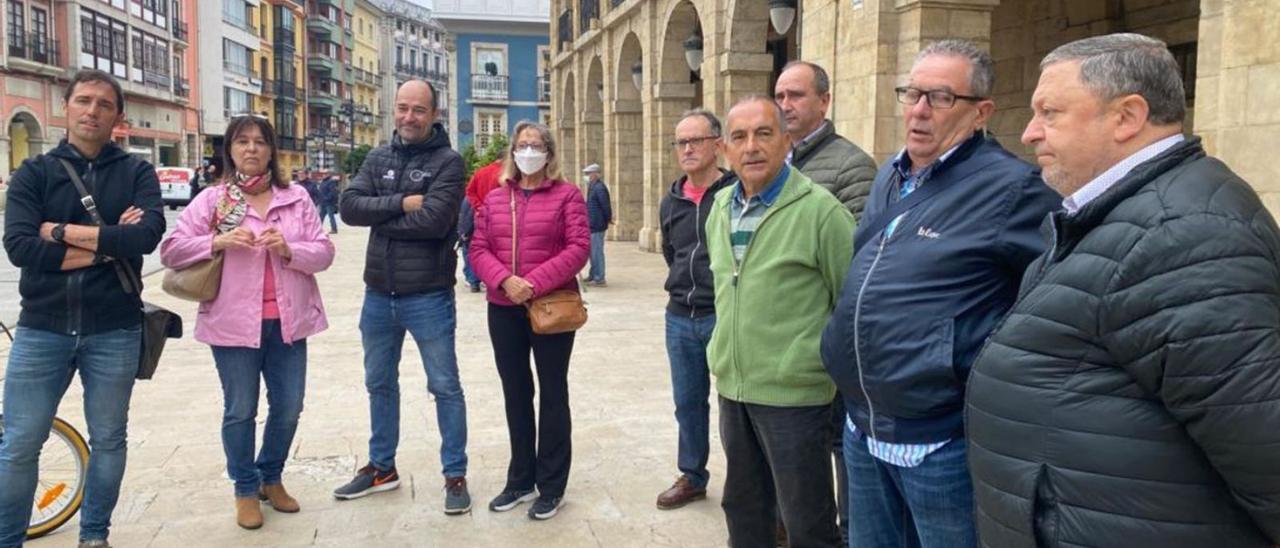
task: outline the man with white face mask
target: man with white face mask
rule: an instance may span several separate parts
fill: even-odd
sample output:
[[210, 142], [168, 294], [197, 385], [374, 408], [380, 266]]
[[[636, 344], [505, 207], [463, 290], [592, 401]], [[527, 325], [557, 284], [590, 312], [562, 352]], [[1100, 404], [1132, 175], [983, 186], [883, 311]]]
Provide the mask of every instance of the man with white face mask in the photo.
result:
[[394, 113], [396, 129], [390, 144], [374, 149], [341, 197], [340, 212], [345, 224], [371, 227], [364, 276], [367, 289], [359, 323], [364, 351], [365, 383], [369, 394], [371, 430], [368, 462], [351, 481], [333, 492], [336, 498], [347, 500], [399, 487], [395, 458], [400, 434], [398, 366], [406, 330], [415, 338], [427, 374], [429, 391], [435, 400], [437, 421], [442, 440], [440, 453], [445, 479], [445, 513], [452, 515], [469, 512], [471, 503], [465, 480], [467, 465], [466, 444], [467, 438], [466, 407], [458, 373], [455, 346], [456, 312], [454, 288], [457, 257], [453, 250], [457, 237], [456, 227], [465, 185], [463, 161], [451, 147], [445, 128], [436, 122], [437, 102], [435, 90], [425, 81], [408, 81], [398, 89]]

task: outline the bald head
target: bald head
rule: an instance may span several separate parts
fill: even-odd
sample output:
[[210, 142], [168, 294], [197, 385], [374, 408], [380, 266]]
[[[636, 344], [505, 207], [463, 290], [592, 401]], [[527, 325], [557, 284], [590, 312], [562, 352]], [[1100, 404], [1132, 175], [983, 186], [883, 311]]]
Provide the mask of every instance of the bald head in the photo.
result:
[[430, 135], [437, 113], [436, 96], [434, 88], [427, 82], [419, 80], [411, 80], [401, 85], [396, 94], [395, 115], [395, 123], [398, 135], [403, 143], [413, 144], [425, 142]]

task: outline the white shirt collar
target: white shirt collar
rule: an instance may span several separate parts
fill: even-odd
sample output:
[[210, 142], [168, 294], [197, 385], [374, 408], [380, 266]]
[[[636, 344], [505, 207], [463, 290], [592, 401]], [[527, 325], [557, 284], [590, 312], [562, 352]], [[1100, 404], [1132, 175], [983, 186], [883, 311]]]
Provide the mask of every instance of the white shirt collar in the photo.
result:
[[1091, 181], [1063, 200], [1063, 205], [1069, 215], [1073, 215], [1090, 202], [1102, 194], [1130, 172], [1134, 167], [1159, 155], [1185, 139], [1182, 134], [1178, 133], [1149, 145], [1122, 160], [1096, 177]]

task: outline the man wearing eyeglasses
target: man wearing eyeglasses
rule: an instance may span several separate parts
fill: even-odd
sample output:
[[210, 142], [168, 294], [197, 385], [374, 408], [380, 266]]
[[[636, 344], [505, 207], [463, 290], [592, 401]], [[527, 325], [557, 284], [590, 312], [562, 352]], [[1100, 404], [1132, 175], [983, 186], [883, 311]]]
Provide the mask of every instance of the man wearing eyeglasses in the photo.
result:
[[672, 183], [669, 192], [660, 203], [659, 213], [663, 255], [670, 270], [664, 288], [670, 294], [665, 316], [665, 339], [671, 370], [672, 387], [678, 431], [677, 464], [681, 474], [672, 486], [658, 496], [656, 507], [665, 510], [674, 509], [705, 498], [709, 474], [706, 467], [709, 455], [709, 402], [710, 384], [706, 350], [716, 322], [713, 279], [707, 250], [705, 225], [717, 192], [733, 183], [733, 174], [719, 168], [721, 124], [714, 114], [704, 109], [694, 109], [684, 113], [675, 130], [674, 153], [683, 175]]
[[850, 546], [975, 547], [972, 487], [967, 468], [962, 411], [966, 377], [983, 341], [1015, 300], [1024, 268], [1045, 248], [1038, 231], [1041, 220], [1059, 203], [1034, 167], [1018, 159], [983, 131], [995, 108], [991, 96], [994, 74], [991, 56], [968, 41], [948, 40], [928, 45], [916, 59], [907, 84], [896, 90], [903, 109], [907, 139], [903, 150], [879, 169], [855, 242], [855, 252], [838, 304], [822, 336], [823, 363], [845, 398], [848, 414], [844, 431], [844, 458], [848, 477]]

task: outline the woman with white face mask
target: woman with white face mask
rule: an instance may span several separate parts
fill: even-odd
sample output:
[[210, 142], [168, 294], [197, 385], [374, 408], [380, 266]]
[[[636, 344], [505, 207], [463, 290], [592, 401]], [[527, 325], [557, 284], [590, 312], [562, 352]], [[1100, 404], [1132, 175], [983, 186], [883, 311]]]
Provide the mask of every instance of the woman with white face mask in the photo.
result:
[[[477, 209], [470, 251], [471, 266], [487, 287], [489, 332], [503, 389], [512, 455], [504, 488], [489, 504], [490, 511], [505, 512], [524, 502], [535, 501], [527, 515], [532, 519], [544, 520], [553, 517], [562, 503], [571, 462], [570, 422], [567, 387], [567, 374], [575, 332], [547, 335], [533, 334], [524, 304], [557, 290], [578, 290], [576, 276], [588, 259], [590, 240], [585, 199], [576, 185], [560, 179], [555, 143], [548, 126], [524, 120], [516, 125], [498, 189], [487, 194], [483, 207]], [[537, 384], [541, 390], [536, 429], [533, 404], [534, 376], [530, 366], [530, 351], [536, 360]]]

